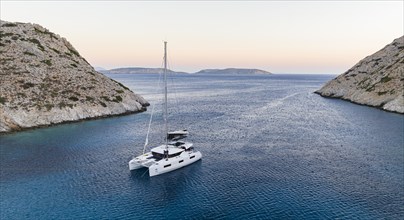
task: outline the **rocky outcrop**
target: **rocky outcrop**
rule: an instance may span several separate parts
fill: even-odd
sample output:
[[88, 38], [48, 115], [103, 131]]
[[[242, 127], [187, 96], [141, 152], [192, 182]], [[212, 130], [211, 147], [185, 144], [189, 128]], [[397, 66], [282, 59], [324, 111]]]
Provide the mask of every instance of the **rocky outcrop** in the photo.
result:
[[[126, 68], [119, 68], [107, 70], [100, 70], [98, 71], [102, 73], [113, 74], [159, 74], [164, 72], [164, 69], [162, 68], [153, 68], [135, 67], [128, 67]], [[167, 73], [186, 74], [188, 74], [189, 73], [181, 72], [176, 72], [171, 70], [167, 70]]]
[[272, 73], [263, 70], [255, 69], [251, 69], [233, 68], [227, 68], [225, 69], [205, 69], [195, 73], [196, 74], [231, 74], [240, 75], [259, 74], [270, 74]]
[[321, 89], [315, 92], [322, 96], [327, 97], [339, 98], [360, 104], [377, 107], [392, 112], [404, 113], [404, 40], [404, 36], [402, 36], [372, 55], [365, 58], [355, 65], [350, 69], [324, 85]]
[[143, 111], [148, 104], [141, 96], [135, 94], [123, 85], [97, 72], [93, 68], [66, 39], [36, 24], [22, 23], [12, 23], [1, 20], [0, 42], [0, 132], [9, 132], [33, 127], [44, 126], [65, 122]]

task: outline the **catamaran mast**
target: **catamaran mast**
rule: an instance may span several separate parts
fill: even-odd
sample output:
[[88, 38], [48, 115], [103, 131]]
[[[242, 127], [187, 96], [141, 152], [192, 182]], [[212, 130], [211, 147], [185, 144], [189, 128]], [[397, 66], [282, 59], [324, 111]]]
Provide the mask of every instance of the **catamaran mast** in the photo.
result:
[[164, 113], [165, 131], [165, 140], [166, 150], [168, 147], [168, 114], [167, 107], [168, 109], [167, 102], [167, 43], [168, 42], [164, 41], [164, 95], [165, 93], [164, 102]]

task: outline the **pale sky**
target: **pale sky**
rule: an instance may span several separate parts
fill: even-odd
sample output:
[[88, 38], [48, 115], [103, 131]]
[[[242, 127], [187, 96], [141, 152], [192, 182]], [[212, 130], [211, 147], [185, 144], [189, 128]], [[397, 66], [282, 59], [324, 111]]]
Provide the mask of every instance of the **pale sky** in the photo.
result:
[[103, 67], [107, 69], [132, 66], [145, 67], [161, 67], [163, 52], [163, 40], [168, 41], [170, 64], [171, 69], [181, 71], [194, 72], [207, 68], [225, 68], [230, 67], [263, 69], [275, 73], [322, 73], [341, 74], [361, 59], [375, 52], [404, 34], [404, 1], [235, 1], [14, 1], [0, 0], [1, 20], [36, 23], [69, 40], [76, 49], [94, 66]]

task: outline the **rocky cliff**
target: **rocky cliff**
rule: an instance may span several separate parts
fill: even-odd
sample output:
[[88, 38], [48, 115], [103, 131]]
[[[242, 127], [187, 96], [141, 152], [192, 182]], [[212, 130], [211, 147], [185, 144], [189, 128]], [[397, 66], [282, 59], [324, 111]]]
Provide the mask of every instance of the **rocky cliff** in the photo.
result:
[[66, 39], [36, 24], [22, 23], [15, 23], [0, 21], [0, 132], [8, 132], [33, 127], [43, 126], [70, 121], [130, 113], [144, 110], [148, 103], [140, 96], [135, 94], [123, 85], [97, 72], [93, 68]]
[[365, 58], [360, 61], [350, 69], [324, 85], [321, 89], [315, 92], [321, 95], [327, 97], [339, 98], [351, 101], [355, 103], [377, 107], [388, 111], [404, 113], [404, 96], [403, 92], [404, 88], [404, 36], [402, 36], [372, 55]]
[[245, 75], [252, 74], [270, 74], [272, 73], [262, 70], [256, 69], [252, 69], [234, 68], [227, 68], [225, 69], [205, 69], [195, 73], [196, 74], [240, 74], [242, 75], [247, 74]]

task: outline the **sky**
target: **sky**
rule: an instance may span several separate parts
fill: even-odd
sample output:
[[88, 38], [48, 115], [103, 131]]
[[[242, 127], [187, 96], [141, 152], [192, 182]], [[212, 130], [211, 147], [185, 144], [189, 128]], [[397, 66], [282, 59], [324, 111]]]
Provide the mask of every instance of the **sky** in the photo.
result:
[[20, 1], [0, 0], [0, 18], [7, 21], [36, 23], [65, 38], [94, 66], [108, 69], [122, 67], [162, 67], [163, 41], [168, 41], [168, 49], [170, 68], [179, 71], [193, 72], [209, 68], [257, 68], [276, 73], [306, 73], [341, 74], [365, 57], [374, 53], [404, 34], [404, 1], [127, 1]]

